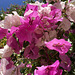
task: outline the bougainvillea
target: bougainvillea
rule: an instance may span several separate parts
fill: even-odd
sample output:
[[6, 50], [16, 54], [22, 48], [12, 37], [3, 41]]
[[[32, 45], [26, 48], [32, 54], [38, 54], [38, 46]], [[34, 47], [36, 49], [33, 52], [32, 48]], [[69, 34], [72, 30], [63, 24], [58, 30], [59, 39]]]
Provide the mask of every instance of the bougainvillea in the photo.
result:
[[[0, 63], [0, 75], [37, 75], [64, 75], [69, 73], [70, 71], [71, 73], [72, 61], [69, 59], [72, 58], [73, 60], [73, 56], [74, 55], [73, 50], [75, 49], [74, 45], [75, 37], [74, 31], [75, 31], [74, 27], [75, 23], [75, 6], [74, 1], [69, 0], [64, 2], [57, 0], [47, 0], [43, 2], [41, 2], [37, 1], [32, 3], [28, 3], [26, 6], [26, 10], [24, 7], [24, 6], [21, 8], [16, 8], [17, 11], [12, 11], [12, 15], [10, 12], [8, 15], [6, 11], [5, 16], [5, 18], [4, 19], [0, 21], [0, 43], [1, 41], [0, 50], [0, 58], [1, 56]], [[24, 8], [25, 10], [21, 10], [22, 13], [22, 11], [25, 13], [23, 13], [24, 15], [21, 14], [20, 15], [18, 10]], [[5, 41], [3, 45], [2, 44], [5, 39]], [[73, 54], [72, 56], [72, 52]]]

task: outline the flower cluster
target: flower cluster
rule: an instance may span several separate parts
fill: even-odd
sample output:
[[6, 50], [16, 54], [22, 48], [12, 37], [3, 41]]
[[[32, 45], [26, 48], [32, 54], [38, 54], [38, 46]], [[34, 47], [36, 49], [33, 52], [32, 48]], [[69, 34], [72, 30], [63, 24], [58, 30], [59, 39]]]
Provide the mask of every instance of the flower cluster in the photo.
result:
[[[22, 75], [21, 68], [26, 68], [30, 69], [29, 71], [31, 72], [26, 72], [26, 74], [31, 75], [33, 72], [31, 71], [30, 70], [32, 70], [34, 66], [35, 61], [36, 62], [34, 72], [34, 75], [62, 75], [63, 70], [70, 71], [71, 69], [71, 61], [67, 54], [72, 45], [67, 40], [69, 39], [64, 37], [66, 37], [65, 33], [68, 32], [67, 34], [69, 33], [71, 26], [71, 22], [74, 23], [75, 21], [75, 13], [74, 15], [75, 10], [75, 6], [71, 1], [65, 2], [64, 2], [57, 0], [52, 0], [55, 2], [57, 1], [57, 3], [52, 4], [48, 4], [50, 3], [50, 0], [47, 0], [47, 4], [41, 3], [37, 1], [35, 3], [31, 3], [27, 4], [26, 9], [24, 15], [25, 16], [19, 16], [17, 12], [15, 11], [11, 12], [14, 14], [8, 14], [6, 15], [4, 20], [0, 21], [0, 39], [2, 39], [6, 38], [7, 40], [6, 44], [3, 49], [2, 47], [0, 50], [0, 54], [1, 58], [0, 63], [0, 75], [8, 75], [9, 72], [9, 75]], [[14, 58], [14, 55], [19, 55], [19, 58]], [[21, 63], [19, 64], [18, 62], [20, 59]], [[25, 60], [27, 61], [23, 62]], [[67, 15], [67, 19], [66, 17]], [[21, 60], [23, 59], [23, 61]], [[60, 58], [60, 62], [59, 60]], [[61, 66], [61, 70], [60, 68]]]

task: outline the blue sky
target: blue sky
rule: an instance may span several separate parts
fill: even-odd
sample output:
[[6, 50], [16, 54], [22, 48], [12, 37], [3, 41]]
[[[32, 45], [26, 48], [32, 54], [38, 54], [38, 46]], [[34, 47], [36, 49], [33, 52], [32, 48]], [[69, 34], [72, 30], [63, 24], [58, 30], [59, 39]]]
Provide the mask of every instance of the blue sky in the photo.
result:
[[0, 0], [0, 11], [2, 7], [5, 11], [7, 7], [8, 9], [10, 5], [13, 4], [23, 5], [23, 1], [26, 1], [24, 0]]

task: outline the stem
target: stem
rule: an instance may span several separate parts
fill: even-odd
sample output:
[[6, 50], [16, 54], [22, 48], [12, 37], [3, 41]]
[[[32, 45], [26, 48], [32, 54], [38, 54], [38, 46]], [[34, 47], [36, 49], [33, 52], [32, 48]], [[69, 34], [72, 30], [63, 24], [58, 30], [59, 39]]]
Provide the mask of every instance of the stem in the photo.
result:
[[17, 71], [17, 75], [18, 75], [18, 67], [16, 65]]
[[45, 50], [45, 51], [47, 59], [48, 59], [47, 62], [50, 62], [49, 56], [47, 52], [48, 51], [46, 47]]
[[59, 52], [57, 52], [51, 57], [53, 57]]

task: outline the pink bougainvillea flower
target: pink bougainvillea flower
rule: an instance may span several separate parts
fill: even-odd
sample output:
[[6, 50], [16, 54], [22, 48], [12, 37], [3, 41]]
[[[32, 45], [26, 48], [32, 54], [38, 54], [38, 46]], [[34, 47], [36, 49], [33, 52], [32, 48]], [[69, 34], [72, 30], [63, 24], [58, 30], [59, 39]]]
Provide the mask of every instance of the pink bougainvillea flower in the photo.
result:
[[36, 37], [39, 38], [43, 36], [43, 29], [38, 26], [34, 31]]
[[36, 29], [39, 24], [39, 20], [40, 20], [37, 12], [35, 11], [31, 13], [26, 19], [27, 20], [22, 19], [21, 17], [20, 21], [21, 19], [21, 24], [23, 25], [20, 25], [18, 30], [16, 31], [16, 35], [20, 42], [27, 41], [31, 43], [32, 37], [32, 35], [35, 29]]
[[10, 30], [12, 26], [18, 27], [17, 26], [21, 25], [20, 20], [21, 15], [20, 17], [16, 11], [11, 12], [15, 15], [9, 14], [5, 14], [8, 15], [4, 17], [6, 18], [0, 22], [1, 23], [0, 27], [2, 27], [6, 29], [9, 29]]
[[59, 56], [61, 60], [60, 66], [66, 70], [69, 71], [71, 70], [71, 62], [70, 58], [66, 55], [64, 54], [60, 54]]
[[63, 10], [65, 7], [65, 2], [60, 1], [56, 3], [55, 2], [53, 6], [54, 6], [58, 9]]
[[50, 49], [51, 50], [55, 50], [59, 52], [60, 54], [63, 53], [67, 53], [71, 46], [71, 44], [67, 41], [66, 41], [63, 39], [57, 40], [59, 39], [54, 38], [56, 39], [54, 39], [50, 41], [45, 43], [46, 47]]
[[22, 26], [19, 27], [19, 29], [16, 33], [16, 35], [20, 42], [22, 42], [26, 41], [31, 42], [32, 38], [32, 32], [29, 32], [26, 28], [26, 27], [22, 25]]
[[51, 30], [49, 33], [49, 41], [57, 37], [57, 34], [56, 30]]
[[5, 48], [0, 49], [0, 56], [5, 57], [10, 57], [12, 55], [13, 51], [11, 47], [10, 48], [7, 44], [3, 47]]
[[26, 57], [32, 59], [37, 59], [39, 56], [38, 51], [39, 53], [39, 48], [37, 46], [33, 46], [32, 48], [32, 46], [28, 46], [28, 48], [27, 46], [24, 52], [24, 57]]
[[31, 68], [32, 68], [32, 65], [31, 64], [27, 64], [26, 67]]
[[0, 39], [3, 39], [6, 35], [8, 32], [8, 30], [6, 29], [4, 29], [0, 27]]
[[0, 27], [3, 28], [4, 28], [4, 20], [1, 20], [0, 23]]
[[50, 14], [51, 16], [55, 21], [56, 24], [58, 21], [62, 21], [64, 19], [62, 18], [61, 17], [62, 14], [60, 9], [55, 9], [51, 11]]
[[38, 6], [38, 10], [42, 9], [41, 8], [41, 5], [45, 3], [39, 3], [41, 2], [37, 1], [34, 3], [30, 3], [28, 4]]
[[68, 0], [68, 2], [71, 2], [73, 0]]
[[24, 15], [25, 18], [29, 16], [33, 11], [32, 10], [28, 10]]
[[66, 31], [70, 29], [71, 25], [70, 21], [64, 17], [62, 22], [61, 23], [58, 27], [58, 29], [62, 29], [61, 28]]
[[35, 68], [34, 75], [62, 75], [62, 71], [64, 70], [60, 69], [59, 68], [59, 61], [57, 60], [56, 62], [51, 65], [38, 67], [37, 68], [36, 70]]
[[15, 53], [19, 53], [19, 52], [22, 47], [21, 43], [18, 43], [16, 39], [12, 36], [10, 36], [7, 41], [7, 45], [13, 49]]
[[28, 10], [37, 11], [38, 10], [38, 6], [34, 5], [27, 4], [27, 5], [24, 15]]
[[[12, 63], [12, 61], [8, 58], [7, 59], [3, 58], [1, 59], [1, 65], [0, 65], [0, 75], [8, 75], [9, 74], [9, 75], [23, 75], [20, 73], [20, 69], [23, 68], [26, 65], [22, 63], [19, 65], [18, 66], [14, 66], [14, 65], [10, 64], [10, 66], [9, 66], [9, 63]], [[6, 67], [9, 69], [6, 69]], [[8, 67], [7, 66], [8, 66]], [[10, 67], [11, 66], [11, 67]]]
[[[59, 26], [55, 24], [59, 21], [62, 21], [64, 19], [62, 18], [61, 17], [62, 13], [61, 15], [61, 10], [59, 9], [54, 8], [56, 7], [50, 6], [50, 7], [46, 7], [48, 8], [44, 7], [46, 8], [42, 14], [44, 14], [41, 20], [40, 19], [40, 23], [43, 29], [46, 30], [49, 28], [55, 29]], [[45, 11], [45, 15], [44, 13]]]
[[19, 28], [14, 26], [12, 26], [11, 29], [10, 33], [12, 34], [16, 32]]
[[43, 7], [47, 7], [48, 3], [44, 4], [40, 5]]
[[73, 3], [68, 3], [66, 7], [66, 13], [69, 20], [74, 22], [75, 24], [75, 3], [74, 5], [75, 2], [71, 2]]
[[14, 63], [9, 56], [8, 58], [7, 56], [6, 60], [10, 63], [6, 65], [6, 69], [9, 69], [14, 66]]
[[[11, 74], [16, 67], [15, 66], [11, 67], [13, 66], [11, 65], [10, 69], [6, 69], [6, 67], [9, 63], [9, 61], [7, 59], [3, 58], [1, 60], [0, 70], [0, 74], [3, 75], [9, 75], [7, 74], [11, 75]], [[12, 75], [16, 75], [16, 73], [14, 72], [15, 74]]]
[[7, 39], [11, 36], [16, 33], [16, 31], [20, 28], [18, 27], [12, 26], [10, 31], [11, 32], [7, 34]]
[[47, 17], [43, 17], [41, 21], [40, 19], [40, 23], [43, 30], [47, 30], [51, 28], [54, 29], [56, 29], [58, 26], [59, 25], [55, 25], [55, 20], [51, 18]]

